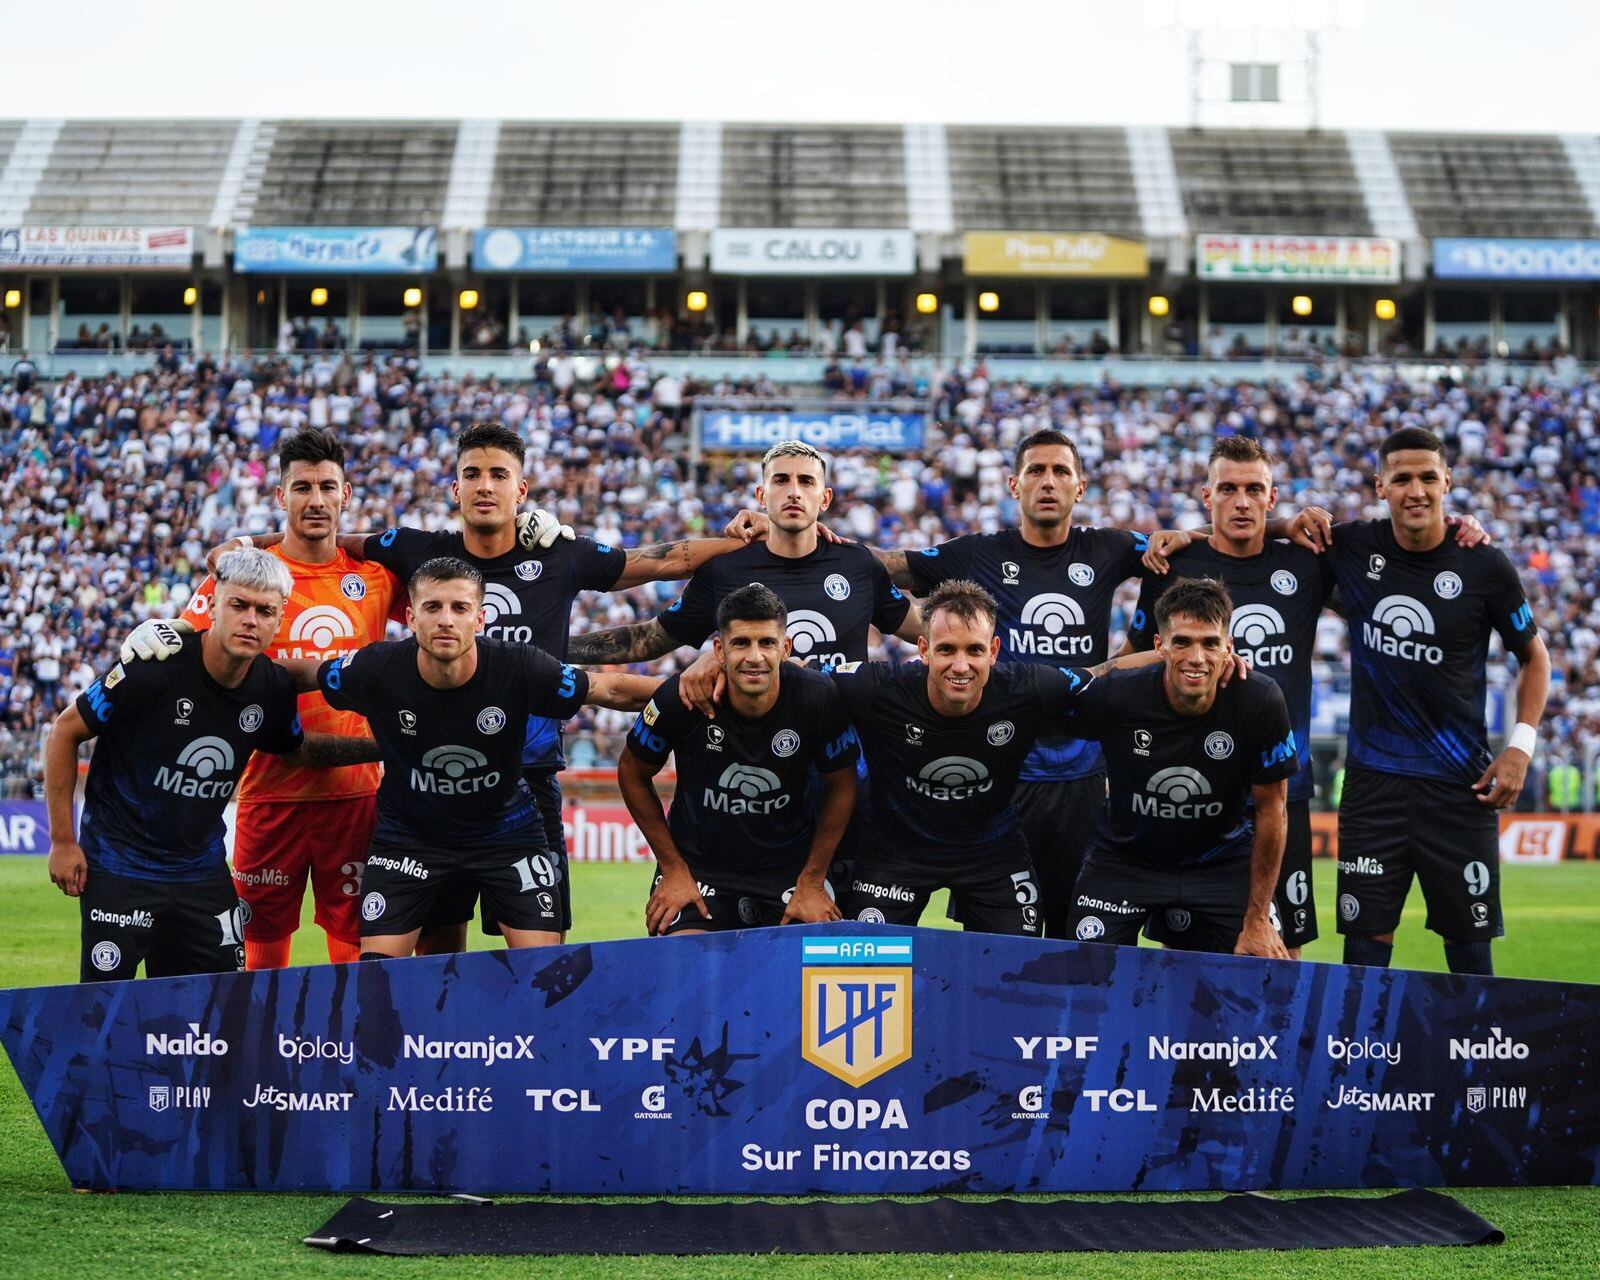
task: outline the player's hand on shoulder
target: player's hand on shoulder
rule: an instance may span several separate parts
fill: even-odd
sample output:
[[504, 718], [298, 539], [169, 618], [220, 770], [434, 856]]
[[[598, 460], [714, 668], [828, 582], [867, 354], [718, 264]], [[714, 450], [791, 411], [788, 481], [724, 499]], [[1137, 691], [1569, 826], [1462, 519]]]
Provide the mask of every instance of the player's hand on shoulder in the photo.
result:
[[1235, 945], [1234, 954], [1276, 959], [1289, 959], [1288, 952], [1278, 931], [1267, 916], [1247, 911], [1243, 927]]
[[723, 537], [738, 539], [746, 543], [765, 540], [770, 533], [771, 523], [769, 517], [764, 513], [742, 508], [728, 523], [723, 530]]
[[712, 651], [708, 650], [701, 653], [691, 665], [679, 675], [679, 695], [685, 707], [699, 712], [709, 718], [715, 718], [716, 708], [723, 698], [726, 686], [725, 676]]
[[1319, 554], [1332, 544], [1332, 530], [1333, 522], [1331, 512], [1316, 506], [1307, 506], [1290, 523], [1288, 533], [1291, 541], [1315, 553]]
[[50, 879], [66, 896], [75, 897], [80, 896], [87, 884], [87, 866], [86, 857], [80, 845], [73, 841], [52, 841], [47, 864]]
[[1229, 661], [1224, 663], [1219, 678], [1219, 686], [1226, 687], [1236, 678], [1243, 681], [1247, 680], [1252, 669], [1252, 665], [1249, 656], [1235, 649], [1231, 654]]
[[557, 515], [543, 508], [519, 513], [516, 519], [518, 542], [522, 548], [529, 551], [549, 548], [559, 539], [573, 540], [576, 535], [572, 527], [562, 523]]
[[123, 642], [119, 651], [120, 662], [127, 664], [136, 661], [163, 661], [181, 651], [185, 637], [194, 632], [192, 624], [182, 619], [170, 620], [148, 620], [140, 624]]
[[1473, 514], [1468, 513], [1464, 515], [1448, 515], [1445, 523], [1454, 530], [1456, 543], [1464, 548], [1493, 545], [1492, 536]]
[[217, 570], [218, 562], [223, 555], [229, 552], [253, 547], [255, 543], [249, 535], [238, 535], [206, 551], [205, 564], [208, 571], [214, 574]]
[[647, 933], [653, 936], [664, 933], [683, 911], [692, 908], [696, 909], [704, 920], [711, 921], [711, 916], [693, 876], [685, 866], [663, 871], [660, 880], [652, 891], [646, 907]]
[[1168, 557], [1187, 548], [1197, 539], [1189, 532], [1174, 530], [1159, 530], [1149, 536], [1146, 550], [1141, 561], [1146, 569], [1158, 575], [1165, 575], [1171, 569]]

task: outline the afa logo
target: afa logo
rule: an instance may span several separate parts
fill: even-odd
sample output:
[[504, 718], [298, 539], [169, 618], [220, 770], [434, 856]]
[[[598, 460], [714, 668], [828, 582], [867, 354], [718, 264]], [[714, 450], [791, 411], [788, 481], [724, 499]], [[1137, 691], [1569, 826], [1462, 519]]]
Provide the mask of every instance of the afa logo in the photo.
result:
[[910, 1059], [913, 1048], [913, 939], [907, 935], [878, 937], [802, 938], [801, 1049], [804, 1060], [853, 1087], [861, 1087]]
[[366, 582], [361, 575], [354, 573], [348, 573], [341, 578], [340, 589], [343, 596], [353, 602], [358, 602], [364, 599], [367, 592]]

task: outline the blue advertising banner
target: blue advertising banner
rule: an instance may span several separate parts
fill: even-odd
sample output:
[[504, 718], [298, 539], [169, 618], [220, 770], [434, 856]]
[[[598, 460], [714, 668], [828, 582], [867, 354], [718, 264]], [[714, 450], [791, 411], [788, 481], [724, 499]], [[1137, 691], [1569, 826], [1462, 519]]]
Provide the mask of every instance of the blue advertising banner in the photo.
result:
[[42, 801], [26, 800], [0, 800], [0, 854], [47, 854], [49, 849], [47, 805]]
[[1580, 240], [1473, 238], [1440, 238], [1433, 241], [1433, 272], [1436, 277], [1478, 280], [1521, 280], [1540, 281], [1600, 279], [1600, 240]]
[[402, 274], [433, 272], [437, 265], [437, 235], [435, 227], [245, 227], [237, 231], [234, 259], [235, 271], [287, 273], [313, 272], [341, 274], [389, 273]]
[[677, 232], [660, 228], [531, 228], [483, 228], [475, 232], [472, 259], [472, 269], [485, 272], [518, 271], [533, 273], [562, 272], [665, 272], [677, 269]]
[[105, 1189], [416, 1191], [617, 1194], [909, 1193], [1595, 1184], [1600, 1157], [1600, 987], [1354, 968], [848, 923], [263, 972], [0, 992], [0, 1037], [74, 1186]]
[[913, 453], [922, 450], [926, 433], [927, 415], [921, 412], [894, 413], [834, 411], [796, 412], [720, 410], [704, 412], [701, 419], [701, 448], [708, 450], [764, 451], [779, 440], [800, 439], [825, 452], [864, 448], [891, 453]]

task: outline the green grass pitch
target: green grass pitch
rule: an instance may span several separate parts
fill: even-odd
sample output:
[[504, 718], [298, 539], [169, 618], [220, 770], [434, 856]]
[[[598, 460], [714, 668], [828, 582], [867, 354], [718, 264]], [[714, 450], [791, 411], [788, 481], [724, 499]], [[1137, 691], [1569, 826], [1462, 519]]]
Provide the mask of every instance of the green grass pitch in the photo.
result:
[[[0, 1276], [35, 1277], [262, 1277], [277, 1275], [360, 1277], [598, 1276], [743, 1277], [755, 1272], [751, 1259], [384, 1259], [329, 1255], [299, 1243], [344, 1201], [342, 1196], [81, 1195], [71, 1192], [7, 1061], [0, 1075]], [[763, 1280], [1000, 1276], [1098, 1276], [1169, 1280], [1316, 1275], [1319, 1280], [1363, 1280], [1403, 1274], [1409, 1280], [1600, 1275], [1600, 1190], [1576, 1189], [1459, 1191], [1459, 1199], [1506, 1231], [1509, 1243], [1497, 1249], [1087, 1255], [980, 1255], [767, 1259], [760, 1264]], [[1555, 867], [1506, 868], [1504, 886], [1508, 936], [1496, 946], [1497, 969], [1506, 976], [1600, 982], [1600, 864], [1573, 863]], [[0, 987], [73, 982], [77, 964], [77, 911], [48, 884], [42, 858], [2, 858], [0, 862]], [[630, 936], [641, 932], [647, 867], [581, 864], [573, 868], [578, 941]], [[1415, 893], [1397, 945], [1396, 964], [1427, 970], [1443, 967], [1439, 942], [1424, 930]], [[1328, 925], [1333, 900], [1332, 866], [1318, 862], [1315, 879], [1326, 936], [1308, 949], [1308, 959], [1336, 960], [1339, 947]], [[308, 913], [294, 951], [296, 962], [315, 963], [326, 958]], [[944, 902], [935, 900], [924, 922], [942, 924]], [[491, 945], [475, 933], [473, 946]]]

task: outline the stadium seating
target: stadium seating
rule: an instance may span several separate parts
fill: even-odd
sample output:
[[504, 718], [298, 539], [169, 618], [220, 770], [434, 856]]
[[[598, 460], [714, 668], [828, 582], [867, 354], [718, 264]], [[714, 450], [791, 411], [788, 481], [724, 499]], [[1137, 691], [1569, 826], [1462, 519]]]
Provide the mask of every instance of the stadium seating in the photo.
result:
[[1315, 234], [1369, 235], [1374, 232], [1343, 134], [1256, 130], [1172, 130], [1168, 133], [1189, 225], [1197, 231]]
[[37, 224], [84, 224], [97, 223], [206, 225], [210, 220], [216, 195], [238, 126], [236, 121], [69, 121], [61, 128], [24, 220]]
[[860, 227], [896, 227], [907, 225], [906, 166], [903, 129], [892, 127], [724, 125], [722, 132], [721, 224], [725, 226]]
[[280, 121], [250, 219], [258, 225], [433, 225], [441, 220], [457, 132], [455, 123], [419, 122], [324, 122]]
[[1559, 140], [1550, 136], [1390, 133], [1389, 144], [1421, 232], [1428, 236], [1594, 237], [1598, 233], [1595, 218], [1574, 177], [1571, 164]]
[[501, 126], [487, 221], [493, 225], [581, 226], [672, 226], [678, 169], [678, 126], [658, 124], [539, 124], [507, 122]]
[[1110, 128], [1088, 129], [949, 126], [946, 132], [955, 221], [959, 230], [1004, 229], [1085, 230], [1138, 237], [1143, 229], [1124, 130]]

